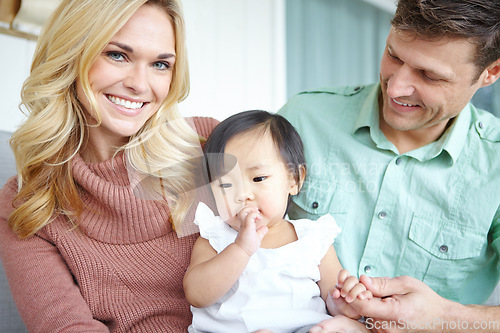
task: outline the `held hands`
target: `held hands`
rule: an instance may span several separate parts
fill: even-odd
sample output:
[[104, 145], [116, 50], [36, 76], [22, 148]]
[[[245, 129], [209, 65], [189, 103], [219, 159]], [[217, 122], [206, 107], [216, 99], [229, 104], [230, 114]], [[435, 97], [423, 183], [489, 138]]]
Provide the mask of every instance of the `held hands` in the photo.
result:
[[257, 209], [249, 207], [244, 207], [237, 215], [238, 219], [242, 222], [238, 232], [235, 242], [238, 246], [250, 256], [252, 256], [260, 247], [262, 240], [268, 231], [268, 227], [262, 223], [262, 217]]
[[407, 276], [401, 276], [393, 278], [371, 278], [367, 276], [361, 276], [360, 280], [376, 297], [363, 304], [356, 304], [355, 306], [358, 311], [368, 318], [367, 323], [367, 327], [377, 332], [421, 332], [423, 329], [417, 325], [426, 324], [425, 329], [430, 332], [434, 331], [441, 332], [441, 321], [446, 310], [452, 313], [456, 312], [455, 307], [460, 305], [445, 299], [440, 296], [424, 283], [417, 279]]
[[353, 303], [358, 303], [363, 300], [370, 299], [373, 297], [372, 293], [354, 276], [350, 276], [350, 274], [347, 270], [343, 269], [339, 272], [337, 286], [330, 291], [326, 302], [328, 310], [331, 315], [343, 315], [353, 319], [357, 319], [361, 317], [360, 313], [353, 307]]
[[[426, 331], [441, 331], [441, 326], [439, 320], [443, 320], [445, 308], [451, 313], [458, 312], [457, 306], [462, 306], [443, 298], [421, 281], [408, 276], [401, 276], [393, 278], [372, 278], [362, 275], [360, 281], [374, 297], [362, 300], [358, 298], [351, 303], [346, 303], [351, 309], [346, 308], [342, 303], [346, 299], [329, 297], [330, 304], [328, 307], [329, 311], [333, 311], [333, 306], [337, 306], [338, 311], [354, 311], [368, 318], [364, 325], [345, 316], [339, 315], [320, 323], [311, 329], [311, 332], [374, 332], [420, 332], [424, 329], [415, 324], [430, 323], [432, 327], [426, 327]], [[352, 316], [352, 312], [347, 313]]]
[[360, 303], [364, 303], [370, 301], [372, 297], [372, 293], [354, 276], [350, 276], [349, 272], [343, 269], [339, 273], [337, 286], [330, 291], [326, 302], [329, 313], [335, 317], [325, 320], [311, 328], [310, 333], [322, 333], [326, 332], [347, 333], [351, 333], [370, 332], [364, 324], [356, 320], [361, 317], [360, 312], [353, 306]]

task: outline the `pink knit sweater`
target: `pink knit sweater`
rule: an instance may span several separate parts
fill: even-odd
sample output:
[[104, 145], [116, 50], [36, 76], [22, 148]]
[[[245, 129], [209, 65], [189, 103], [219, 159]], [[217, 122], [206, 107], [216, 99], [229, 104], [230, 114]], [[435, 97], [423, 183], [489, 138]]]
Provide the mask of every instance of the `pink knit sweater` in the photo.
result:
[[[15, 179], [11, 179], [0, 192], [0, 255], [8, 278], [12, 293], [25, 324], [30, 332], [185, 332], [191, 321], [191, 313], [183, 292], [182, 279], [189, 263], [191, 249], [197, 235], [178, 238], [168, 222], [169, 213], [166, 207], [156, 202], [137, 199], [131, 192], [122, 154], [115, 159], [95, 164], [87, 164], [77, 155], [73, 161], [73, 174], [81, 189], [81, 198], [88, 209], [84, 211], [78, 229], [72, 229], [66, 219], [61, 215], [34, 236], [20, 241], [8, 227], [7, 218], [12, 211], [12, 203], [17, 187]], [[194, 118], [199, 134], [206, 137], [217, 123], [212, 118]]]

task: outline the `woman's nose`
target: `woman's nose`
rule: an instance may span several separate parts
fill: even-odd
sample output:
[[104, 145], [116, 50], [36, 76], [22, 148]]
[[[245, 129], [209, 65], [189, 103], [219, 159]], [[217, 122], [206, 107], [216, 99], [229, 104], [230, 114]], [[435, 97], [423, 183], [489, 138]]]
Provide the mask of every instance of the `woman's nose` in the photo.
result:
[[126, 76], [123, 81], [124, 86], [129, 89], [133, 90], [134, 92], [138, 94], [142, 93], [147, 90], [148, 84], [148, 80], [147, 69], [140, 65], [135, 65], [127, 71]]

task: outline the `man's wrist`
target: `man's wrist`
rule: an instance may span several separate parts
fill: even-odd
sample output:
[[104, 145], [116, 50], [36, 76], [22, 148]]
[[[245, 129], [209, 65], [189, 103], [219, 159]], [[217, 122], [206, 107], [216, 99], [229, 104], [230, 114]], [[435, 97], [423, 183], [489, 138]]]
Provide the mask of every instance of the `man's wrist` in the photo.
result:
[[493, 307], [478, 305], [465, 305], [447, 300], [440, 325], [440, 332], [451, 332], [455, 333], [460, 332], [500, 332], [500, 307]]

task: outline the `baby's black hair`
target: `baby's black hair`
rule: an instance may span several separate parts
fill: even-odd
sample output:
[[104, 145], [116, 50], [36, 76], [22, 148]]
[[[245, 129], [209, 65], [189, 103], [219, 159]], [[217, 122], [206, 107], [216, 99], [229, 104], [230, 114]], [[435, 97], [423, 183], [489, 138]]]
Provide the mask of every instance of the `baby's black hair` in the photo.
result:
[[224, 163], [223, 159], [225, 147], [229, 140], [239, 134], [252, 130], [261, 129], [263, 134], [269, 132], [276, 147], [279, 151], [280, 155], [288, 170], [293, 176], [300, 188], [301, 169], [305, 173], [305, 160], [303, 143], [298, 133], [290, 122], [280, 115], [260, 110], [251, 110], [238, 113], [229, 117], [216, 126], [209, 137], [205, 145], [205, 154], [209, 168], [208, 169], [208, 181], [212, 182], [230, 170], [234, 166], [228, 166], [224, 167]]

